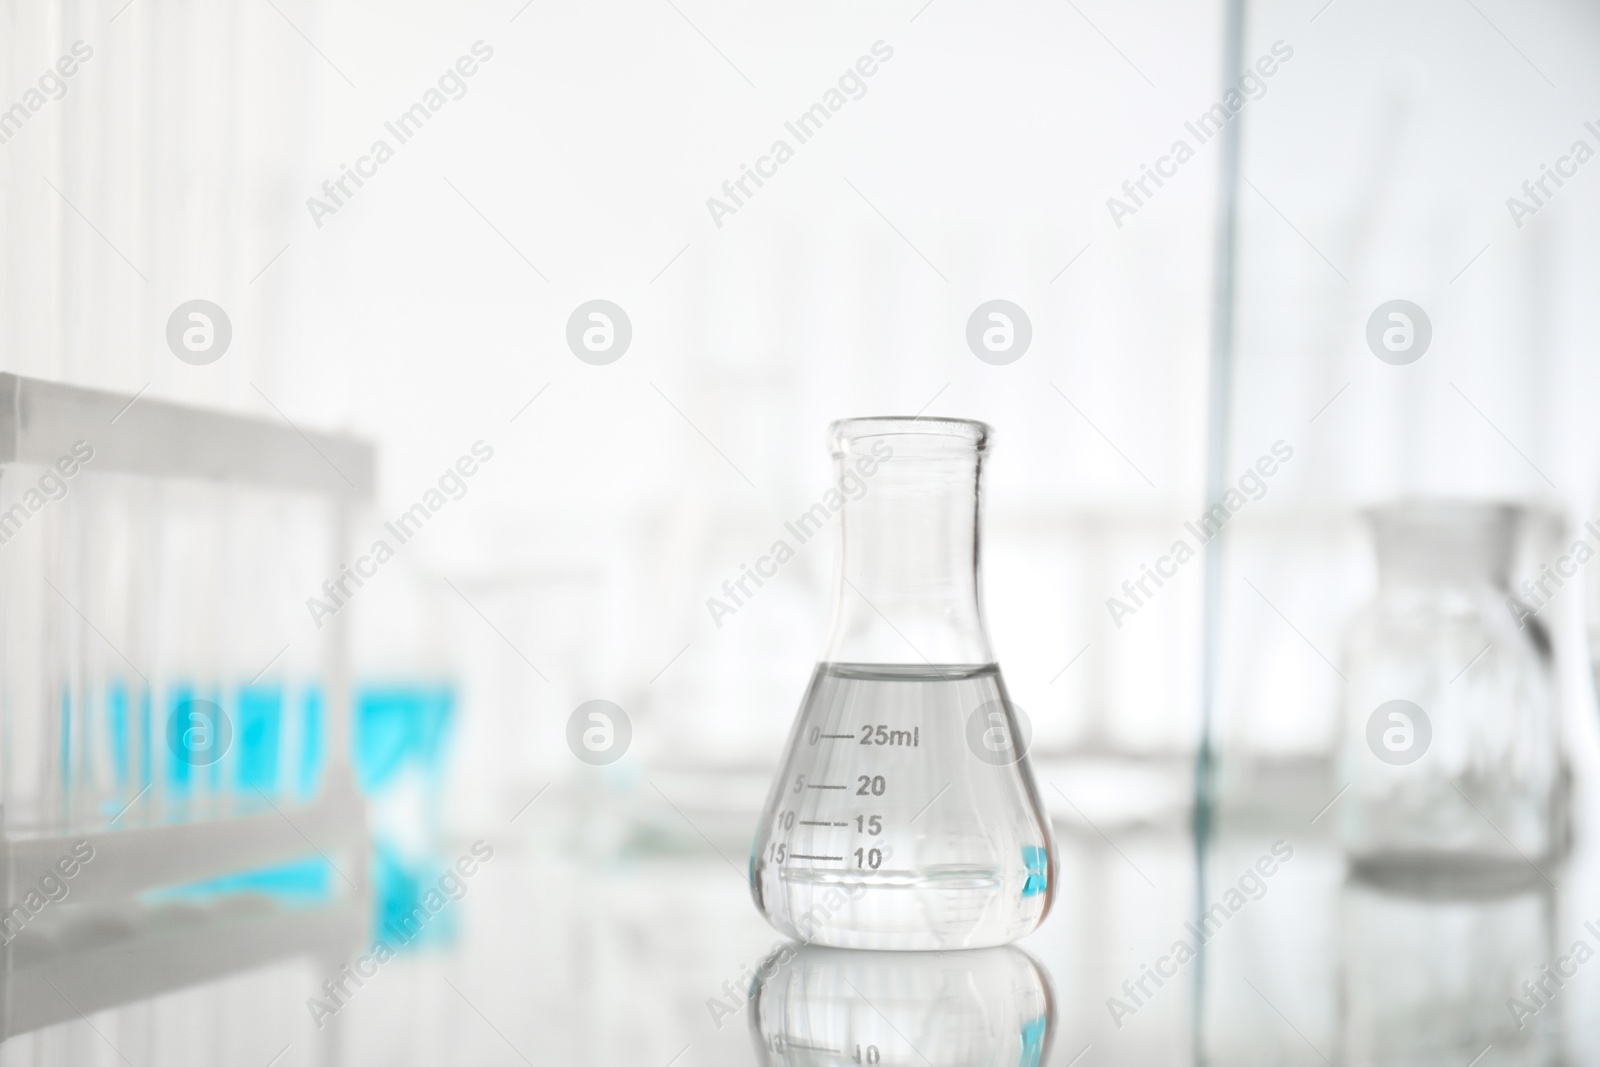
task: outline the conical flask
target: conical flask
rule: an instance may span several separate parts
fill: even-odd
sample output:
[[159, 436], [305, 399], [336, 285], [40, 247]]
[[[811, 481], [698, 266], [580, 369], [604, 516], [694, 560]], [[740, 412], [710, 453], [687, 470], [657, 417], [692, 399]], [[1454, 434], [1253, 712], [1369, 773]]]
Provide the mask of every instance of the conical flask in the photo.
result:
[[955, 949], [1004, 945], [1032, 931], [1048, 912], [1057, 874], [1053, 840], [1026, 756], [1026, 746], [988, 642], [978, 596], [980, 473], [990, 430], [979, 421], [885, 416], [839, 421], [831, 427], [837, 487], [791, 527], [812, 536], [826, 515], [837, 512], [841, 542], [831, 633], [801, 705], [756, 833], [750, 871], [755, 904], [778, 930], [807, 943], [858, 949]]

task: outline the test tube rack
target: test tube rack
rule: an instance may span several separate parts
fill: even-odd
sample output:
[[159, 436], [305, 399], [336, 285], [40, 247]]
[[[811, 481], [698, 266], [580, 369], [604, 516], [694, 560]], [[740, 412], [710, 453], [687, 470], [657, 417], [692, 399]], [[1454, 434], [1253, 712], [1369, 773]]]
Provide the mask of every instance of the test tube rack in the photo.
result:
[[[45, 908], [31, 928], [0, 947], [0, 1039], [292, 957], [347, 958], [368, 930], [367, 817], [351, 765], [349, 619], [341, 614], [317, 634], [317, 682], [323, 695], [319, 726], [323, 773], [312, 797], [244, 797], [231, 810], [200, 807], [187, 814], [157, 805], [146, 766], [143, 789], [112, 816], [105, 801], [88, 806], [17, 804], [31, 785], [0, 781], [0, 796], [30, 811], [22, 820], [0, 804], [0, 881], [7, 913], [74, 846], [92, 845], [95, 859], [74, 872], [63, 908]], [[222, 496], [253, 491], [315, 501], [327, 513], [325, 553], [341, 561], [355, 511], [371, 501], [376, 453], [369, 443], [272, 421], [0, 373], [0, 481], [49, 469], [83, 440], [92, 444], [91, 478], [134, 477], [140, 485], [180, 483]], [[259, 899], [208, 908], [150, 902], [150, 893], [320, 856], [338, 871], [338, 892], [315, 907], [265, 907]], [[15, 728], [17, 715], [53, 716], [55, 696], [49, 679], [20, 698], [10, 680], [1, 681], [0, 775], [30, 764], [5, 751], [29, 731]], [[48, 628], [43, 616], [12, 606], [0, 612], [0, 644], [11, 668], [29, 668], [14, 653], [18, 628]], [[21, 597], [30, 605], [52, 605], [50, 619], [71, 621], [67, 607], [100, 639], [106, 639], [95, 619], [58, 588]], [[49, 577], [15, 566], [3, 572], [14, 587]], [[81, 524], [71, 551], [93, 550], [93, 522]], [[141, 779], [132, 774], [118, 788], [131, 795]], [[19, 590], [0, 589], [0, 597], [15, 601]]]

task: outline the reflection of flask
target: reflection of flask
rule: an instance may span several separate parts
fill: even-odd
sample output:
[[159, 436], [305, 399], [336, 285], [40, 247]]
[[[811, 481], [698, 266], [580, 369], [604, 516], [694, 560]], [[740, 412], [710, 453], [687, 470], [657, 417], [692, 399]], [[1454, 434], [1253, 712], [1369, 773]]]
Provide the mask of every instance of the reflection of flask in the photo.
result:
[[832, 427], [838, 486], [790, 529], [797, 538], [817, 511], [838, 511], [843, 543], [831, 636], [800, 709], [756, 836], [750, 876], [757, 905], [776, 927], [793, 937], [839, 947], [898, 949], [967, 948], [1002, 944], [1030, 932], [1047, 913], [1055, 880], [1050, 828], [1032, 781], [1025, 745], [984, 631], [978, 588], [978, 513], [980, 470], [989, 428], [966, 420], [878, 418], [842, 421]]
[[1053, 1011], [1051, 987], [1043, 968], [1023, 951], [1011, 947], [933, 954], [874, 953], [789, 944], [779, 948], [761, 963], [752, 997], [751, 1024], [766, 1067], [881, 1064], [885, 1067], [959, 1067], [997, 1064], [1037, 1067], [1048, 1059]]
[[1380, 576], [1379, 595], [1352, 626], [1346, 660], [1348, 683], [1340, 778], [1350, 790], [1339, 802], [1341, 842], [1358, 870], [1372, 880], [1488, 879], [1501, 882], [1534, 879], [1560, 845], [1561, 755], [1547, 635], [1537, 619], [1511, 609], [1507, 575], [1520, 510], [1511, 507], [1460, 502], [1412, 501], [1372, 512]]
[[1504, 893], [1464, 895], [1435, 892], [1397, 893], [1352, 879], [1343, 886], [1340, 983], [1340, 1061], [1355, 1067], [1411, 1067], [1416, 1064], [1469, 1064], [1492, 1043], [1496, 1063], [1541, 1067], [1556, 1063], [1562, 978], [1550, 976], [1550, 965], [1561, 960], [1552, 938], [1553, 892], [1543, 881]]

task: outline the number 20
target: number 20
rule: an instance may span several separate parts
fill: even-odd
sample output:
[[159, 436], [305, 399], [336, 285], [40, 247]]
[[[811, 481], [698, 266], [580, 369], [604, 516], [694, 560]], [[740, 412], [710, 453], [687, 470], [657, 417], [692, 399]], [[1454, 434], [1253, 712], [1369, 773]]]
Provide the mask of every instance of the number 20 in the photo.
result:
[[886, 788], [886, 781], [883, 775], [874, 776], [862, 775], [858, 777], [858, 788], [855, 795], [867, 795], [882, 796]]

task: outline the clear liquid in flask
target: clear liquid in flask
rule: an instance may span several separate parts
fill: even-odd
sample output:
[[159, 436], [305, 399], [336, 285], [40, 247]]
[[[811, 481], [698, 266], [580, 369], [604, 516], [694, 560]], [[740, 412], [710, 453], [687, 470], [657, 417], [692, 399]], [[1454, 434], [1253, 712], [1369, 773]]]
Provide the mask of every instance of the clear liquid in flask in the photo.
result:
[[1033, 930], [1048, 909], [1051, 894], [1048, 832], [1025, 756], [1019, 756], [1015, 721], [996, 665], [950, 666], [824, 663], [816, 668], [757, 836], [751, 874], [758, 905], [780, 930], [802, 940], [841, 948], [954, 949], [1003, 945]]

